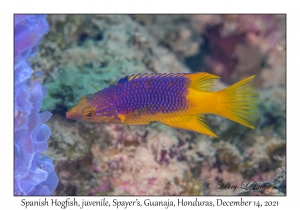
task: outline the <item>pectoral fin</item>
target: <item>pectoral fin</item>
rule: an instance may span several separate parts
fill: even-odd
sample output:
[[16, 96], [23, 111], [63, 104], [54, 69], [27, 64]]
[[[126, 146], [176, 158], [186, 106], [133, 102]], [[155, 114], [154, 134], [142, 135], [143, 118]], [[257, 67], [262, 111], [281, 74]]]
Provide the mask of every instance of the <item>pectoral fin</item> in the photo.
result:
[[192, 115], [188, 116], [185, 116], [169, 118], [163, 120], [162, 123], [172, 127], [189, 130], [201, 133], [207, 135], [212, 136], [217, 138], [217, 135], [207, 126], [203, 115]]

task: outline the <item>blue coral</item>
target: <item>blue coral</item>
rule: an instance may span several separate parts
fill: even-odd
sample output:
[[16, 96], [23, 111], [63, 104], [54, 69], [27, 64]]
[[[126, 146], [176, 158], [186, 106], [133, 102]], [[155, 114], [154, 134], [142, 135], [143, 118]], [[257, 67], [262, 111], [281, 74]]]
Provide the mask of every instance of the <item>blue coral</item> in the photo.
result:
[[51, 118], [51, 113], [47, 111], [39, 113], [42, 105], [42, 101], [47, 93], [47, 89], [37, 80], [30, 80], [33, 72], [28, 59], [34, 56], [38, 49], [38, 45], [43, 36], [48, 32], [49, 28], [45, 15], [15, 15], [14, 18], [14, 106], [14, 195], [52, 195], [58, 183], [58, 179], [54, 171], [54, 166], [51, 159], [42, 153], [48, 149], [47, 141], [51, 134], [50, 128], [44, 123]]

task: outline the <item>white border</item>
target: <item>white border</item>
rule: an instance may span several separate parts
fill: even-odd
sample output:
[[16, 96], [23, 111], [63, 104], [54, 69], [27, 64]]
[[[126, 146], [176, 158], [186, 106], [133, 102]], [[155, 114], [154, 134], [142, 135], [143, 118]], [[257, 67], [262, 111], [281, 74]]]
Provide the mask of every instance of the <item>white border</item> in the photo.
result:
[[[259, 0], [245, 1], [191, 1], [187, 0], [183, 1], [161, 1], [156, 0], [148, 1], [91, 1], [87, 0], [83, 1], [47, 1], [28, 0], [24, 1], [14, 1], [3, 3], [5, 1], [0, 2], [1, 14], [0, 22], [1, 30], [1, 63], [0, 67], [1, 81], [0, 85], [1, 95], [1, 137], [0, 155], [1, 172], [0, 209], [25, 209], [21, 205], [21, 199], [24, 197], [13, 197], [13, 123], [13, 13], [119, 13], [216, 13], [287, 13], [287, 51], [288, 55], [287, 64], [287, 95], [288, 99], [287, 110], [287, 160], [288, 162], [287, 197], [242, 197], [246, 200], [259, 200], [262, 202], [268, 200], [278, 200], [280, 205], [280, 209], [289, 206], [298, 206], [298, 191], [299, 187], [298, 183], [299, 167], [298, 161], [299, 157], [299, 143], [300, 139], [297, 136], [299, 128], [299, 118], [300, 96], [298, 84], [300, 83], [300, 79], [299, 74], [300, 70], [298, 62], [300, 56], [299, 39], [299, 13], [297, 5], [286, 1], [263, 1]], [[176, 200], [176, 197], [151, 197], [155, 200], [169, 199]], [[215, 200], [220, 197], [200, 197], [201, 200]], [[233, 200], [237, 200], [241, 197], [221, 197], [219, 199]], [[101, 198], [81, 197], [77, 197], [77, 199], [92, 199], [96, 200]], [[134, 199], [134, 197], [115, 197], [122, 199]], [[28, 200], [35, 200], [39, 197], [27, 197]], [[68, 197], [55, 197], [64, 200]], [[145, 197], [137, 197], [137, 199], [143, 200]], [[186, 197], [186, 199], [195, 199], [192, 197]], [[114, 196], [107, 199], [114, 199]]]

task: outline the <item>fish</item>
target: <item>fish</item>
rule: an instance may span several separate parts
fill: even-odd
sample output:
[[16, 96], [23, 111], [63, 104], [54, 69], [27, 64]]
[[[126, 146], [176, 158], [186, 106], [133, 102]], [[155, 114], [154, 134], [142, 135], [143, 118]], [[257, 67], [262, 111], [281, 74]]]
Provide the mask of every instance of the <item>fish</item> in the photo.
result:
[[221, 77], [205, 72], [199, 72], [197, 73], [149, 73], [129, 75], [120, 79], [116, 85], [108, 87], [93, 94], [81, 97], [77, 104], [65, 113], [68, 119], [97, 123], [133, 125], [144, 125], [153, 122], [159, 122], [174, 128], [182, 129], [192, 131], [217, 138], [218, 137], [207, 124], [205, 120], [204, 114], [213, 114], [221, 116], [252, 129], [256, 129], [254, 125], [257, 113], [258, 95], [258, 91], [253, 85], [254, 75], [244, 79], [226, 88], [217, 91], [213, 91], [214, 81]]

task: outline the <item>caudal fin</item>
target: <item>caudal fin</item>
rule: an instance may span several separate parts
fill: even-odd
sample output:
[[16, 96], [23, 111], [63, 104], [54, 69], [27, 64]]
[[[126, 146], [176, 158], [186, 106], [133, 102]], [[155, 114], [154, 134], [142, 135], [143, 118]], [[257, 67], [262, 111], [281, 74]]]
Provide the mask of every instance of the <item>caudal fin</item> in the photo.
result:
[[231, 120], [253, 129], [255, 129], [254, 123], [257, 115], [258, 93], [256, 89], [251, 85], [251, 83], [255, 76], [251, 76], [234, 84], [216, 93], [220, 95], [220, 101], [218, 114]]

